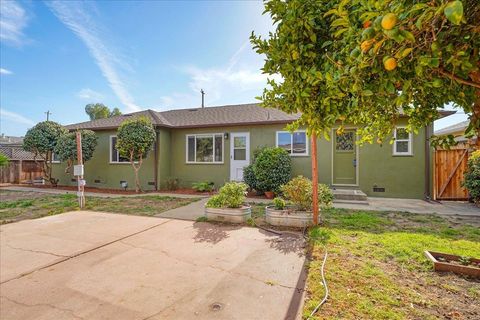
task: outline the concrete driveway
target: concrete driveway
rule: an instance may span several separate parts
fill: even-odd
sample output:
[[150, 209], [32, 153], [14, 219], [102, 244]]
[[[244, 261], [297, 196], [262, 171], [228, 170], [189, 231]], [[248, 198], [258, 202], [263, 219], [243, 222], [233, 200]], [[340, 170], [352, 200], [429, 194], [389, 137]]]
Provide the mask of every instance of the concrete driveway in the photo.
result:
[[296, 319], [301, 312], [305, 282], [305, 263], [303, 241], [295, 237], [285, 238], [262, 232], [258, 229], [187, 221], [77, 211], [49, 217], [0, 226], [0, 296], [0, 319]]

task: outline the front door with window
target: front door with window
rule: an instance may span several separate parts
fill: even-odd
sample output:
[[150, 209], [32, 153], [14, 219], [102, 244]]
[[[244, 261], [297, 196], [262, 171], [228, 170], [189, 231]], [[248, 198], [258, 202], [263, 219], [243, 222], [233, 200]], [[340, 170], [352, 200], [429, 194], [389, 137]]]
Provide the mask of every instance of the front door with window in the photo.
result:
[[333, 185], [357, 185], [357, 160], [356, 135], [355, 130], [346, 130], [341, 135], [334, 132], [333, 141]]
[[230, 181], [243, 181], [243, 167], [250, 165], [250, 144], [249, 133], [231, 133], [230, 142], [231, 147], [230, 150]]

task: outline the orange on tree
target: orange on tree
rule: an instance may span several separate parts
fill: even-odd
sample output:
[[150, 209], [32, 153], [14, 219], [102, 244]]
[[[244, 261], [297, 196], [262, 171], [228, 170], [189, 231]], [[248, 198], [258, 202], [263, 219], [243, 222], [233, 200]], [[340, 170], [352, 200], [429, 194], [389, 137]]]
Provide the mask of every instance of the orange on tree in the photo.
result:
[[387, 71], [391, 71], [394, 70], [397, 66], [397, 62], [395, 58], [386, 56], [383, 61], [384, 67]]
[[394, 28], [397, 22], [397, 16], [393, 13], [389, 13], [382, 17], [381, 25], [384, 30], [390, 30]]

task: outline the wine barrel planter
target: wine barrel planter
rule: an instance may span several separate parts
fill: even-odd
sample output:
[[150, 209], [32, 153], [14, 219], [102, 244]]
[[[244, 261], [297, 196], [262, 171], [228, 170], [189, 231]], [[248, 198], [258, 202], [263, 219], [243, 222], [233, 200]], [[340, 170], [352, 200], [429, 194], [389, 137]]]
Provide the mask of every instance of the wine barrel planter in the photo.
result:
[[473, 277], [480, 279], [480, 259], [471, 258], [470, 265], [462, 265], [460, 262], [461, 258], [460, 256], [430, 251], [425, 251], [424, 253], [427, 258], [433, 262], [434, 270], [438, 272], [451, 272], [465, 275]]
[[283, 210], [279, 210], [272, 206], [268, 206], [265, 208], [266, 212], [266, 222], [271, 225], [276, 226], [297, 227], [301, 228], [313, 225], [313, 219], [312, 212], [300, 211], [293, 211], [291, 207]]
[[243, 206], [240, 208], [213, 208], [205, 207], [205, 214], [208, 220], [227, 222], [236, 223], [245, 223], [251, 216], [251, 206]]

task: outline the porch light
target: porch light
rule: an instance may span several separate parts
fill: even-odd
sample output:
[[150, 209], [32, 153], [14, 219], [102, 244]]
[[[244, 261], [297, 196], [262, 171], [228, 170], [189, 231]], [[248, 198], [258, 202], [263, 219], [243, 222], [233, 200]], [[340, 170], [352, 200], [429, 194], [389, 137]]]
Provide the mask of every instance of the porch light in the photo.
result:
[[224, 139], [227, 140], [228, 140], [229, 136], [228, 132], [227, 132], [225, 133], [224, 134]]

